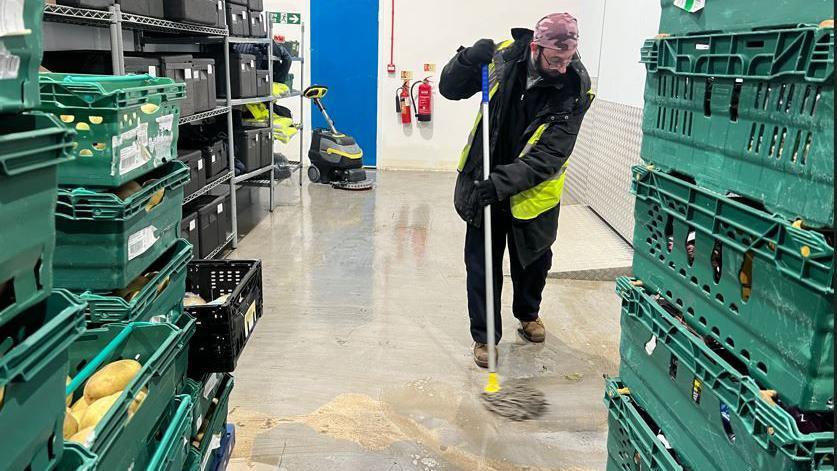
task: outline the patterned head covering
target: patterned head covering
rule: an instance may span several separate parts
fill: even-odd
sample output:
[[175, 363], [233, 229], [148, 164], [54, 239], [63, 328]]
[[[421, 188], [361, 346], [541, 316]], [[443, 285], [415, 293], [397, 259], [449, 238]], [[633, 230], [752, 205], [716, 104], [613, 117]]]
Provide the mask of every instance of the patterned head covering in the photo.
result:
[[568, 13], [555, 13], [547, 16], [540, 20], [535, 28], [534, 38], [534, 42], [541, 47], [557, 50], [576, 50], [578, 46], [578, 26], [576, 18]]

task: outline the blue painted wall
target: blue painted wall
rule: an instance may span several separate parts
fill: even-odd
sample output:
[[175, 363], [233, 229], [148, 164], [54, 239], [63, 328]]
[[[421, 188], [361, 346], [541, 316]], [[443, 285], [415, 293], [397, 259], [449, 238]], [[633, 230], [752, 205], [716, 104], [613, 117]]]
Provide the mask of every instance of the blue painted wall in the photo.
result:
[[[378, 10], [378, 0], [312, 0], [311, 5], [311, 61], [312, 83], [329, 86], [329, 93], [323, 101], [338, 130], [355, 137], [364, 152], [363, 165], [375, 166], [377, 153], [377, 126]], [[325, 121], [316, 108], [312, 107], [314, 127], [326, 127]]]

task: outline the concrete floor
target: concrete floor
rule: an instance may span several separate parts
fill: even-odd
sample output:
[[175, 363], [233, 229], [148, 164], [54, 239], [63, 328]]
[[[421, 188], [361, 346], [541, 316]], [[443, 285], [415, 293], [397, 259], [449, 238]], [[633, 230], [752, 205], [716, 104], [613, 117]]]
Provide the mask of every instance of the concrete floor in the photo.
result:
[[533, 385], [545, 393], [551, 405], [548, 414], [539, 421], [513, 423], [486, 413], [477, 399], [487, 376], [472, 363], [462, 257], [464, 227], [451, 206], [453, 175], [444, 173], [382, 172], [374, 192], [350, 193], [306, 184], [301, 205], [279, 207], [248, 233], [230, 257], [263, 259], [264, 315], [239, 361], [229, 418], [237, 426], [237, 442], [231, 465], [232, 470], [501, 470], [522, 469], [601, 470], [605, 468], [606, 411], [602, 403], [603, 375], [617, 373], [620, 306], [611, 282], [548, 279], [541, 315], [549, 329], [546, 344], [527, 344], [514, 334], [517, 326], [511, 313], [508, 278], [504, 302], [504, 338], [501, 343], [499, 371], [503, 378], [530, 378]]

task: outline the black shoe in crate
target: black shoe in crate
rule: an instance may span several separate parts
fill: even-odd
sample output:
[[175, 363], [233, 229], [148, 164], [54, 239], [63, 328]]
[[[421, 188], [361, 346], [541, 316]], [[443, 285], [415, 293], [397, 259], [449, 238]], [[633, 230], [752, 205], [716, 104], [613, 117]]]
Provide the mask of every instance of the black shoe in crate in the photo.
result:
[[189, 372], [190, 376], [211, 372], [233, 372], [238, 358], [263, 311], [263, 301], [261, 260], [197, 260], [190, 263], [187, 272], [187, 292], [199, 295], [207, 304], [186, 306], [185, 310], [196, 319], [196, 331], [190, 346], [190, 359]]

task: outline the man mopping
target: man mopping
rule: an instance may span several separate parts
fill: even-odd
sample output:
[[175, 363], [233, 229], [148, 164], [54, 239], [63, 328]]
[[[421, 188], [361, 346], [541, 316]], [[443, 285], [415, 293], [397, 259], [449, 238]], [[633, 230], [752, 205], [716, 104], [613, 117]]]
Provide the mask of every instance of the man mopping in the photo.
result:
[[440, 82], [440, 94], [451, 100], [467, 99], [481, 91], [481, 68], [489, 65], [491, 169], [489, 179], [483, 180], [481, 112], [459, 162], [454, 199], [456, 210], [467, 224], [465, 255], [469, 312], [476, 364], [484, 368], [489, 367], [486, 329], [484, 236], [481, 230], [484, 207], [491, 206], [494, 296], [495, 342], [501, 339], [500, 298], [503, 280], [502, 260], [508, 238], [513, 289], [513, 314], [521, 323], [520, 334], [530, 342], [545, 342], [545, 327], [539, 316], [542, 293], [552, 261], [551, 247], [557, 238], [559, 210], [566, 169], [583, 119], [593, 100], [590, 78], [577, 52], [579, 38], [577, 20], [568, 13], [555, 13], [540, 19], [534, 31], [523, 29], [512, 29], [512, 39], [496, 45], [491, 39], [481, 39], [469, 48], [461, 48], [443, 70]]

